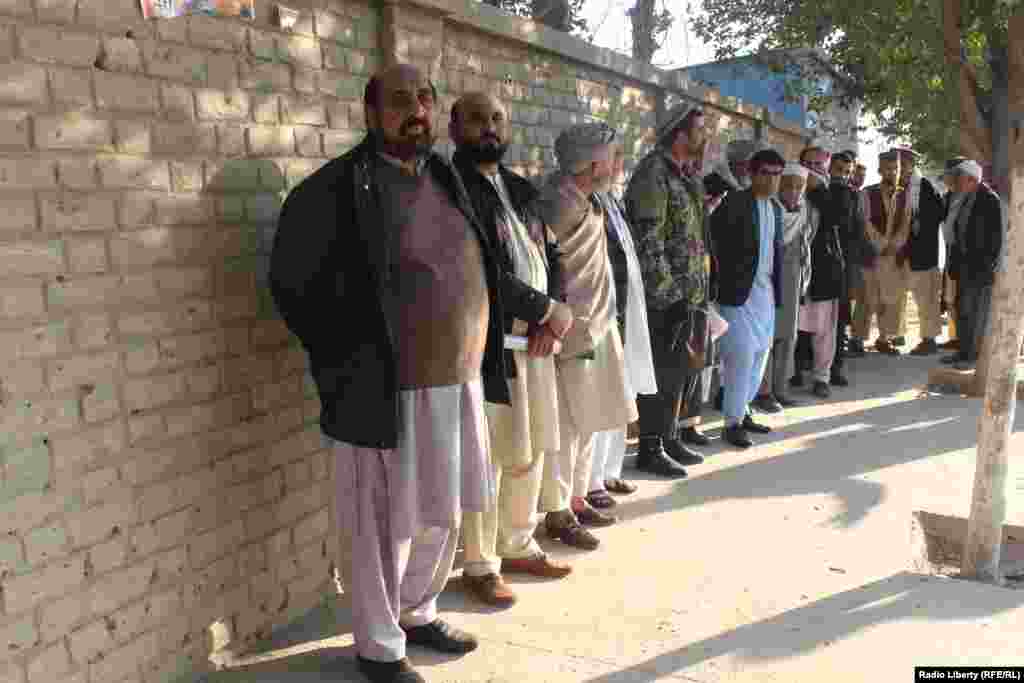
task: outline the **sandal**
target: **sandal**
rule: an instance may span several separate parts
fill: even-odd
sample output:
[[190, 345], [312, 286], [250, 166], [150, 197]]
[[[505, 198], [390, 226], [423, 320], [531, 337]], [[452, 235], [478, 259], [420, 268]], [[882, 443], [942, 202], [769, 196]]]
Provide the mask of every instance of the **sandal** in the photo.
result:
[[617, 503], [606, 490], [601, 489], [590, 492], [585, 496], [585, 500], [592, 506], [599, 509], [605, 509], [614, 507]]
[[623, 495], [628, 495], [637, 491], [637, 486], [622, 479], [614, 478], [616, 479], [609, 479], [605, 481], [605, 487], [607, 492], [615, 493]]

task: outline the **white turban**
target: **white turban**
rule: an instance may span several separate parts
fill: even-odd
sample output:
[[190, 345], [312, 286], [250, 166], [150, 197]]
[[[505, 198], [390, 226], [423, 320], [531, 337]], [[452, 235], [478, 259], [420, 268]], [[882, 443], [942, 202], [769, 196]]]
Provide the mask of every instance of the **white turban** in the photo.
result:
[[963, 175], [970, 176], [980, 181], [983, 176], [983, 169], [976, 161], [968, 159], [955, 166], [950, 172], [956, 175]]
[[790, 162], [786, 164], [782, 176], [798, 176], [806, 180], [809, 172], [807, 168], [796, 162]]

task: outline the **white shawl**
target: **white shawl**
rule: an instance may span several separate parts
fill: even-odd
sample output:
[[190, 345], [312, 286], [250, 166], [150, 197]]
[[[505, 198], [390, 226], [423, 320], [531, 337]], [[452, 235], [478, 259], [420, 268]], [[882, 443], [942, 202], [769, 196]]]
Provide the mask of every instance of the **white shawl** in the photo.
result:
[[919, 223], [916, 219], [918, 213], [920, 198], [921, 186], [923, 178], [919, 170], [915, 168], [910, 177], [907, 188], [909, 210], [911, 214], [911, 222], [912, 230], [915, 235], [918, 233], [920, 228]]
[[630, 229], [618, 208], [618, 204], [609, 197], [598, 194], [619, 238], [626, 256], [628, 279], [628, 291], [617, 295], [626, 294], [626, 318], [624, 346], [624, 355], [625, 373], [631, 394], [651, 395], [658, 392], [653, 361], [653, 355], [649, 332], [644, 287], [639, 263]]

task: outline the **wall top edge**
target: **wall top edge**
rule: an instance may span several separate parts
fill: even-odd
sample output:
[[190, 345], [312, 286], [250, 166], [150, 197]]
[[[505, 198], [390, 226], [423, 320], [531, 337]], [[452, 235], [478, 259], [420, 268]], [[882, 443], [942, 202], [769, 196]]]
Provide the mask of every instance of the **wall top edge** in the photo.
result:
[[517, 42], [526, 44], [617, 75], [640, 84], [660, 88], [690, 99], [700, 101], [741, 116], [809, 138], [814, 135], [811, 131], [774, 119], [759, 107], [739, 101], [724, 102], [716, 90], [691, 81], [685, 73], [660, 69], [609, 49], [595, 46], [568, 34], [555, 30], [529, 19], [513, 16], [476, 0], [385, 0], [388, 4], [400, 5], [404, 4], [442, 14], [447, 20], [472, 27]]

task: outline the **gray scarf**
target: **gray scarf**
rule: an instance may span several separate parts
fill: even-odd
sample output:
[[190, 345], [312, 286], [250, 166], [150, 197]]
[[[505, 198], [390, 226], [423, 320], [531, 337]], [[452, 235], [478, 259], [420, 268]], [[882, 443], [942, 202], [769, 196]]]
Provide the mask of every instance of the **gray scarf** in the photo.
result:
[[968, 220], [969, 221], [978, 193], [976, 190], [964, 197], [961, 203], [957, 217], [956, 224], [956, 234], [955, 243], [960, 246], [961, 251], [963, 250], [962, 246], [965, 241], [965, 233]]

